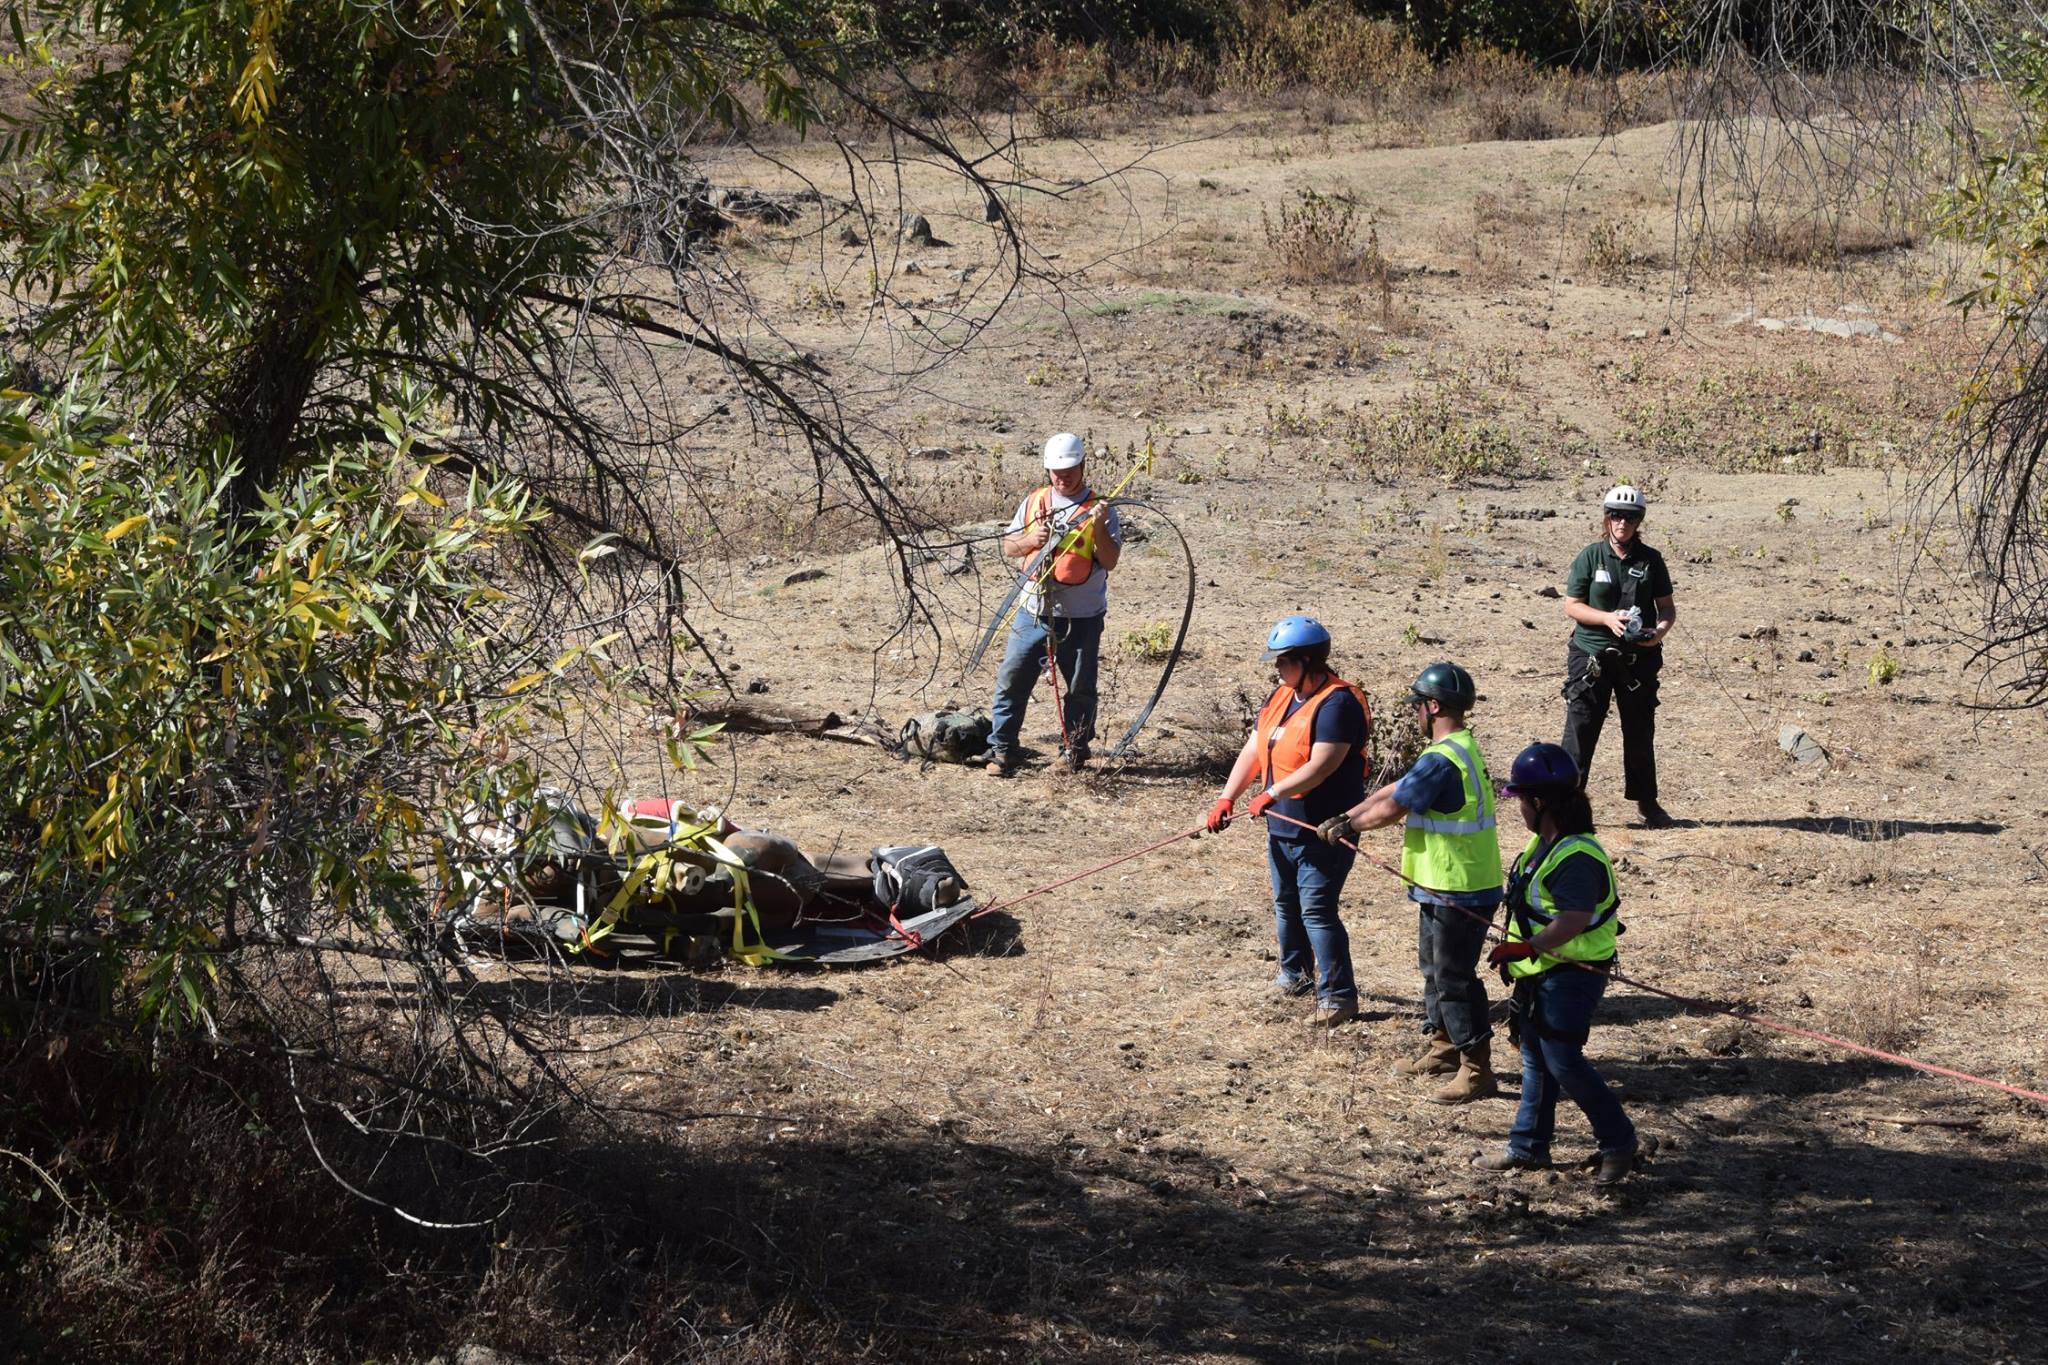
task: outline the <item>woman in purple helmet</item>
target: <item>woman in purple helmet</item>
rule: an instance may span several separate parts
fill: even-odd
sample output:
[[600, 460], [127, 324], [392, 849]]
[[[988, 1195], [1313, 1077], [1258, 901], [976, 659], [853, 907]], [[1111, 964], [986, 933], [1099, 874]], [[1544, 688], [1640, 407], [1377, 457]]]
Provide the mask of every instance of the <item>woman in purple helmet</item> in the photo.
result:
[[1598, 1150], [1595, 1184], [1612, 1185], [1622, 1181], [1651, 1144], [1643, 1139], [1582, 1051], [1617, 954], [1619, 893], [1611, 860], [1594, 836], [1592, 815], [1576, 763], [1560, 745], [1535, 742], [1516, 756], [1506, 794], [1517, 799], [1531, 837], [1512, 867], [1507, 884], [1507, 938], [1488, 955], [1513, 989], [1512, 1031], [1519, 1041], [1523, 1070], [1520, 1106], [1504, 1152], [1476, 1157], [1475, 1165], [1494, 1172], [1550, 1166], [1559, 1093], [1568, 1095], [1590, 1120]]

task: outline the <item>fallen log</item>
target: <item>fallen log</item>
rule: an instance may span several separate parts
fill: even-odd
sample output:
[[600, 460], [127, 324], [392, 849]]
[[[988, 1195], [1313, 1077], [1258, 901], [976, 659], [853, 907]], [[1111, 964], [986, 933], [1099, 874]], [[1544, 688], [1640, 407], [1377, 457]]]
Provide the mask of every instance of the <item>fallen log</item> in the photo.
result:
[[893, 750], [894, 740], [882, 733], [872, 720], [849, 721], [837, 712], [802, 710], [735, 698], [713, 698], [691, 709], [684, 721], [689, 729], [719, 723], [730, 733], [767, 734], [791, 734]]

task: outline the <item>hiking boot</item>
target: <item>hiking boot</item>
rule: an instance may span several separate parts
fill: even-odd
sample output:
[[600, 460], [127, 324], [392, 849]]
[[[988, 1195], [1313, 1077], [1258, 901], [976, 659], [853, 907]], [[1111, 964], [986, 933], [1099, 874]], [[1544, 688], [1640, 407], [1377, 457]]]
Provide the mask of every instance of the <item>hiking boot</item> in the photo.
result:
[[1315, 1022], [1318, 1027], [1333, 1029], [1358, 1017], [1358, 1010], [1355, 1000], [1344, 1000], [1333, 1003], [1319, 1004], [1315, 1017]]
[[1503, 1151], [1496, 1153], [1487, 1153], [1474, 1156], [1470, 1163], [1474, 1168], [1491, 1172], [1503, 1172], [1519, 1170], [1540, 1170], [1549, 1168], [1551, 1162]]
[[1079, 772], [1085, 768], [1091, 756], [1090, 751], [1084, 747], [1062, 751], [1060, 758], [1065, 769], [1070, 772]]
[[1008, 777], [1015, 767], [1015, 762], [1008, 750], [989, 748], [969, 760], [970, 766], [980, 766], [993, 775], [1001, 777]]
[[1314, 989], [1314, 981], [1308, 977], [1289, 977], [1282, 974], [1276, 976], [1271, 983], [1271, 988], [1277, 996], [1287, 999], [1295, 999], [1309, 995]]
[[1644, 826], [1651, 829], [1668, 829], [1676, 826], [1677, 822], [1655, 799], [1637, 801], [1637, 808]]
[[1634, 1149], [1624, 1153], [1599, 1153], [1593, 1182], [1596, 1186], [1611, 1187], [1619, 1184], [1640, 1164], [1648, 1161], [1656, 1152], [1657, 1140], [1653, 1137], [1642, 1137]]
[[1459, 1066], [1459, 1052], [1442, 1031], [1430, 1031], [1424, 1049], [1419, 1055], [1397, 1062], [1392, 1069], [1394, 1075], [1410, 1077], [1448, 1075], [1457, 1071]]
[[1430, 1102], [1442, 1105], [1456, 1105], [1497, 1096], [1499, 1091], [1496, 1079], [1490, 1065], [1490, 1039], [1459, 1051], [1459, 1069], [1451, 1080], [1427, 1096]]

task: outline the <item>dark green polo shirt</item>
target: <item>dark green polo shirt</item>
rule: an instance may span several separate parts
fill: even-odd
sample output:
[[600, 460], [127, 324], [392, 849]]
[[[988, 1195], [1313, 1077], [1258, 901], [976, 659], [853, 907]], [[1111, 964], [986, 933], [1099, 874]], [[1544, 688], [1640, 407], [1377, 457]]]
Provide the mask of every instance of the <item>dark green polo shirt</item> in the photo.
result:
[[[1660, 598], [1673, 595], [1673, 585], [1662, 554], [1638, 541], [1625, 559], [1615, 554], [1606, 539], [1587, 546], [1572, 562], [1564, 585], [1565, 596], [1579, 599], [1603, 613], [1621, 608], [1625, 575], [1636, 578], [1635, 604], [1640, 607], [1645, 626], [1655, 625], [1656, 616], [1655, 602]], [[1603, 626], [1574, 624], [1573, 642], [1590, 655], [1619, 640]]]

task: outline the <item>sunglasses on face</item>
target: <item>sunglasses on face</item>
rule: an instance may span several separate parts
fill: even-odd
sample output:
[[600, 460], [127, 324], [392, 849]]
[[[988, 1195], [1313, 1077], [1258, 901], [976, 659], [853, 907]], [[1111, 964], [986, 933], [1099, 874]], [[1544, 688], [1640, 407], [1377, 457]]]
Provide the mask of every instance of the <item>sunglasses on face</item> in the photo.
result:
[[1641, 520], [1641, 514], [1610, 511], [1606, 513], [1606, 518], [1611, 521], [1633, 524]]

